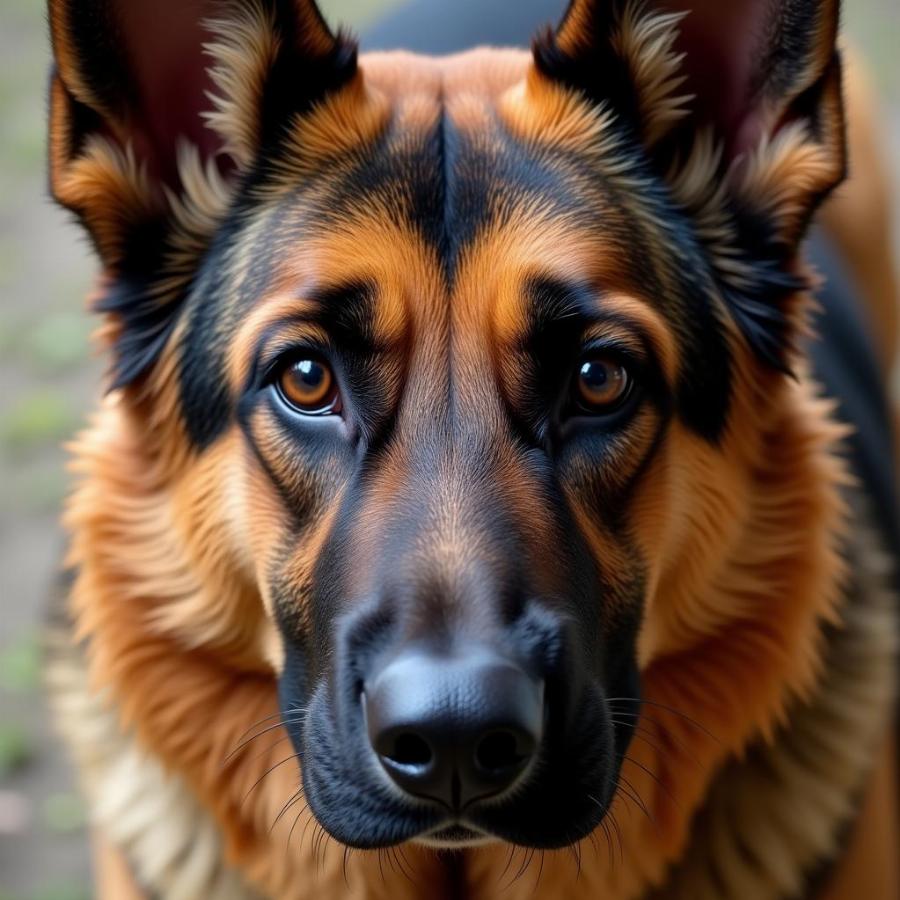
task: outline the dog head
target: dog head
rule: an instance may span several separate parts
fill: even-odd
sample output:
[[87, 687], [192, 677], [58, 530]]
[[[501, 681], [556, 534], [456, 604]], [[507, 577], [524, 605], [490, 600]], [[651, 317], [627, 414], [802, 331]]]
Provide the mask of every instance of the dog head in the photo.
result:
[[744, 537], [760, 450], [789, 393], [804, 284], [797, 265], [798, 245], [814, 207], [841, 178], [844, 165], [836, 2], [574, 0], [559, 27], [537, 36], [532, 54], [488, 49], [437, 61], [398, 53], [358, 58], [352, 41], [331, 32], [310, 0], [135, 2], [50, 0], [56, 68], [52, 79], [50, 177], [53, 194], [82, 219], [105, 266], [99, 301], [112, 360], [110, 408], [135, 435], [196, 590], [159, 577], [153, 625], [221, 654], [238, 671], [273, 673], [312, 811], [330, 833], [348, 845], [376, 848], [414, 839], [455, 846], [491, 837], [533, 847], [565, 846], [594, 830], [611, 804], [640, 703], [641, 671], [751, 616], [739, 590], [710, 603], [710, 588]]

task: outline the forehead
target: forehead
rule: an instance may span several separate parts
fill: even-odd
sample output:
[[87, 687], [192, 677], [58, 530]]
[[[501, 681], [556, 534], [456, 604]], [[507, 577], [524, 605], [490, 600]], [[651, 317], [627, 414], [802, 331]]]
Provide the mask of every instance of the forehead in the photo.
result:
[[[297, 154], [286, 157], [279, 189], [268, 188], [253, 214], [268, 242], [274, 233], [294, 240], [298, 254], [283, 255], [280, 242], [270, 242], [277, 270], [298, 277], [290, 263], [309, 259], [309, 268], [328, 268], [338, 258], [348, 270], [356, 260], [372, 266], [378, 259], [409, 262], [410, 249], [418, 248], [438, 265], [448, 289], [458, 283], [463, 262], [479, 254], [489, 254], [505, 270], [532, 264], [537, 268], [558, 269], [560, 277], [604, 276], [608, 279], [648, 281], [661, 273], [634, 255], [634, 244], [666, 216], [653, 207], [655, 185], [640, 169], [640, 159], [617, 143], [613, 124], [560, 89], [547, 85], [541, 93], [528, 84], [528, 57], [518, 51], [482, 50], [438, 60], [397, 53], [365, 57], [362, 65], [369, 105], [378, 109], [369, 131], [360, 130], [339, 154], [324, 149], [311, 159], [306, 148], [316, 142], [317, 122], [296, 140]], [[676, 229], [647, 245], [643, 256], [653, 256], [658, 243], [661, 258], [680, 237]], [[359, 107], [336, 105], [345, 117], [364, 117]], [[645, 195], [635, 191], [643, 177]]]
[[560, 88], [537, 79], [521, 51], [481, 50], [439, 60], [402, 53], [368, 55], [362, 62], [365, 90], [337, 97], [303, 125], [276, 160], [265, 161], [199, 275], [189, 309], [185, 345], [190, 355], [221, 358], [237, 330], [273, 298], [295, 297], [299, 308], [310, 296], [337, 298], [343, 285], [373, 285], [366, 311], [369, 329], [399, 329], [411, 318], [425, 326], [460, 317], [471, 331], [500, 322], [508, 332], [525, 326], [538, 299], [526, 286], [538, 280], [576, 286], [600, 306], [619, 295], [642, 301], [669, 325], [683, 354], [707, 355], [712, 370], [700, 373], [682, 365], [687, 380], [727, 386], [725, 346], [708, 265], [684, 218], [668, 202], [662, 186], [648, 173], [640, 153], [611, 119]]

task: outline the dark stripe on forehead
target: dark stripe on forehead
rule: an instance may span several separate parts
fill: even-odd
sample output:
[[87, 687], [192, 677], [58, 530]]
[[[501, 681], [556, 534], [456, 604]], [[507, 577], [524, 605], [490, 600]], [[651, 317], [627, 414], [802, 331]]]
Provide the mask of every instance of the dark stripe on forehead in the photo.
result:
[[[307, 227], [337, 226], [373, 206], [379, 208], [400, 225], [416, 229], [426, 243], [436, 251], [451, 282], [462, 251], [476, 240], [482, 228], [503, 223], [530, 204], [545, 214], [566, 217], [579, 228], [597, 225], [599, 212], [613, 209], [616, 195], [612, 185], [583, 159], [543, 144], [522, 142], [509, 133], [495, 117], [485, 111], [486, 127], [462, 127], [443, 109], [432, 127], [419, 129], [390, 129], [369, 146], [360, 148], [350, 161], [332, 170], [326, 183], [319, 183], [308, 209]], [[611, 216], [603, 223], [610, 237], [626, 244], [634, 235]]]
[[[495, 147], [466, 139], [444, 114], [429, 130], [389, 130], [368, 146], [359, 148], [349, 159], [333, 160], [308, 184], [299, 184], [270, 209], [253, 247], [245, 247], [247, 223], [259, 215], [254, 206], [273, 161], [250, 176], [227, 222], [203, 261], [185, 311], [189, 322], [180, 348], [182, 364], [181, 397], [186, 426], [194, 444], [204, 448], [223, 431], [231, 417], [224, 376], [229, 340], [241, 319], [265, 291], [273, 274], [287, 255], [300, 252], [306, 235], [341, 226], [376, 205], [402, 227], [413, 227], [436, 253], [450, 282], [459, 254], [490, 218], [501, 185], [515, 184], [519, 197], [550, 198], [558, 205], [565, 194], [565, 180], [550, 164], [525, 160], [525, 151], [509, 142]], [[250, 261], [240, 273], [233, 272], [233, 260], [239, 249]], [[579, 208], [573, 196], [568, 205], [570, 211]]]

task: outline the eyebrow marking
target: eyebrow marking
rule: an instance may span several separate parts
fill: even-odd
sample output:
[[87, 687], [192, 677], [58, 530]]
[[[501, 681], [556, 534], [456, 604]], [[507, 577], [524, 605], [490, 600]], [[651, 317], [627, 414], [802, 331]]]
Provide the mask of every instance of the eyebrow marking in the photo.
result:
[[573, 331], [583, 338], [589, 338], [599, 327], [608, 326], [621, 330], [626, 335], [611, 335], [615, 338], [635, 336], [642, 345], [638, 349], [641, 354], [655, 357], [667, 382], [672, 385], [677, 381], [681, 367], [678, 338], [664, 313], [653, 308], [646, 300], [617, 291], [605, 291], [584, 283], [567, 282], [556, 279], [534, 279], [527, 288], [533, 304], [527, 313], [528, 329], [522, 337], [525, 345], [539, 334], [555, 325], [571, 323]]
[[379, 343], [375, 330], [375, 306], [379, 292], [373, 281], [354, 281], [320, 288], [311, 295], [310, 300], [313, 305], [310, 318], [344, 346], [353, 349], [369, 350], [377, 347]]
[[347, 349], [370, 353], [380, 348], [373, 327], [374, 286], [360, 281], [311, 289], [297, 293], [284, 294], [264, 300], [257, 305], [237, 332], [229, 352], [230, 361], [229, 372], [231, 385], [246, 385], [256, 371], [266, 343], [279, 331], [305, 325], [313, 329], [319, 328]]

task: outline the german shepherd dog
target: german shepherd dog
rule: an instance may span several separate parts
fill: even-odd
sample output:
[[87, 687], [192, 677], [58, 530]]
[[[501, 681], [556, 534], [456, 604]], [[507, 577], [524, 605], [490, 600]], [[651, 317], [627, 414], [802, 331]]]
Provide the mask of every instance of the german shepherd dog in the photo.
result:
[[[891, 486], [873, 487], [859, 435], [850, 456], [841, 450], [848, 432], [809, 364], [813, 275], [800, 246], [815, 210], [846, 173], [838, 0], [572, 0], [559, 25], [539, 32], [530, 50], [484, 49], [442, 56], [368, 52], [328, 26], [312, 0], [49, 0], [53, 50], [49, 169], [52, 194], [84, 223], [103, 265], [95, 300], [111, 365], [106, 398], [74, 448], [78, 484], [68, 506], [73, 584], [54, 628], [50, 679], [62, 728], [78, 764], [94, 827], [99, 889], [103, 898], [510, 898], [897, 898], [896, 798], [890, 745], [897, 625], [889, 567]], [[885, 304], [871, 340], [843, 364], [866, 399], [878, 396], [891, 345]], [[832, 363], [859, 329], [825, 324]], [[876, 218], [844, 228], [883, 242]], [[880, 410], [874, 438], [888, 460], [887, 416]], [[876, 301], [861, 299], [850, 313], [878, 316]]]

